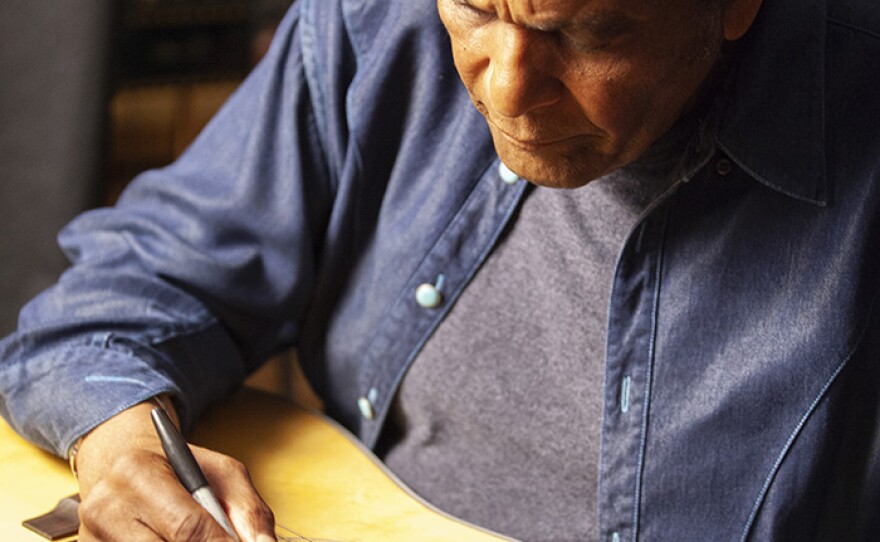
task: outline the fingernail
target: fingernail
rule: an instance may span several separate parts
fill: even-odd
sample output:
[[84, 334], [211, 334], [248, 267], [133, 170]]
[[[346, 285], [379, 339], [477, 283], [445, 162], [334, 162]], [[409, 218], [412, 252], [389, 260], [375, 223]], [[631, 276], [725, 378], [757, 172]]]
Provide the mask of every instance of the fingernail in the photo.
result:
[[277, 542], [277, 538], [275, 536], [264, 534], [259, 534], [257, 537], [256, 542]]

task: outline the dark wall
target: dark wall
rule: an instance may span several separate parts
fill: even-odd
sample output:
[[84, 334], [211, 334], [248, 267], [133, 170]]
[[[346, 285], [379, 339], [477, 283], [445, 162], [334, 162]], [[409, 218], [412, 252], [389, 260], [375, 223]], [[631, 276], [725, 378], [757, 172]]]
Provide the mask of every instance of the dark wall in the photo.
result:
[[97, 202], [100, 188], [100, 163], [103, 133], [108, 33], [110, 26], [111, 0], [22, 0], [0, 2], [0, 336], [13, 330], [21, 305], [55, 280], [66, 264], [55, 241], [56, 232], [77, 213]]

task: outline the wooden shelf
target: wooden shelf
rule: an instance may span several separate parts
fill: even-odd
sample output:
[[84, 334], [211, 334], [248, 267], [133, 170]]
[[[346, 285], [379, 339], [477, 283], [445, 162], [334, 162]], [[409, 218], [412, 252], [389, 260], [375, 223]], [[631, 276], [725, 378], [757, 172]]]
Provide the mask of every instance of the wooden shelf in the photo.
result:
[[114, 53], [110, 76], [110, 88], [108, 143], [105, 162], [106, 179], [105, 202], [111, 204], [134, 176], [144, 170], [163, 166], [171, 162], [185, 149], [250, 70], [262, 53], [266, 34], [270, 34], [292, 0], [123, 0], [117, 6]]

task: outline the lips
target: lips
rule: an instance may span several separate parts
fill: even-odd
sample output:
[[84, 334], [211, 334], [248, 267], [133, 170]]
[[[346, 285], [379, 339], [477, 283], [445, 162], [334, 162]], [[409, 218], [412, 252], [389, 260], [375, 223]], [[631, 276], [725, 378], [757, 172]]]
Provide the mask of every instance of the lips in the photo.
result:
[[560, 143], [579, 137], [578, 135], [571, 135], [543, 134], [537, 137], [524, 137], [518, 136], [500, 127], [495, 123], [488, 119], [489, 124], [494, 128], [496, 132], [511, 143], [517, 146], [529, 148], [537, 148], [544, 147]]
[[543, 147], [562, 142], [570, 138], [566, 137], [546, 139], [519, 139], [499, 130], [500, 133], [513, 144], [525, 147]]

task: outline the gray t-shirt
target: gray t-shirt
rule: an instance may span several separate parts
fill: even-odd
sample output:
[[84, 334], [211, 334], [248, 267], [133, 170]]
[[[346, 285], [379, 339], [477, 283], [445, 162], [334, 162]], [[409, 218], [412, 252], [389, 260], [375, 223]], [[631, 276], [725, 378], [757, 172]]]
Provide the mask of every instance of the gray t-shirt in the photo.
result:
[[394, 402], [380, 452], [388, 466], [419, 495], [453, 515], [525, 541], [580, 541], [597, 539], [596, 497], [602, 406], [607, 309], [615, 263], [623, 242], [649, 204], [669, 187], [690, 130], [679, 126], [653, 146], [638, 162], [573, 191], [537, 187], [528, 195], [509, 229], [410, 368]]

